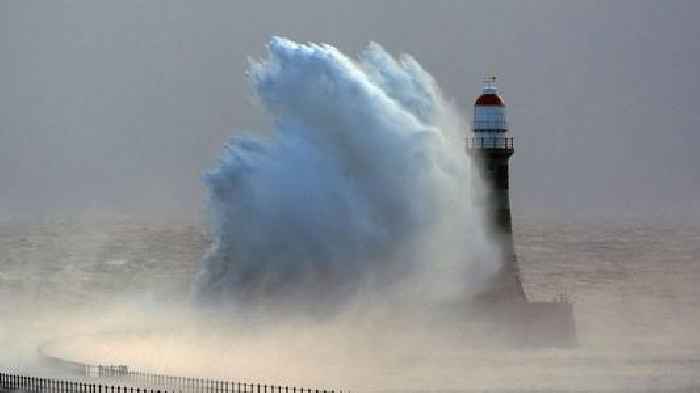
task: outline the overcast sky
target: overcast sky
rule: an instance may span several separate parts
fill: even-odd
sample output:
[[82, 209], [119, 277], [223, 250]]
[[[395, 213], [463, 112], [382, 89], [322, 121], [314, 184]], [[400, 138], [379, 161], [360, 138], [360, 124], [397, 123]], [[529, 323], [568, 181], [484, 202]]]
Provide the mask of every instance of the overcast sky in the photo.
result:
[[196, 216], [203, 204], [202, 172], [213, 165], [226, 139], [237, 129], [269, 129], [263, 114], [252, 102], [244, 73], [250, 57], [263, 57], [266, 43], [273, 34], [301, 41], [327, 42], [354, 56], [370, 41], [378, 42], [393, 54], [410, 53], [436, 78], [444, 91], [468, 116], [484, 75], [493, 70], [497, 73], [517, 145], [511, 164], [511, 198], [517, 212], [544, 209], [561, 212], [600, 209], [659, 211], [665, 209], [700, 211], [700, 115], [698, 111], [700, 51], [700, 1], [387, 1], [250, 1], [4, 1], [0, 7], [0, 212], [47, 211], [87, 207]]

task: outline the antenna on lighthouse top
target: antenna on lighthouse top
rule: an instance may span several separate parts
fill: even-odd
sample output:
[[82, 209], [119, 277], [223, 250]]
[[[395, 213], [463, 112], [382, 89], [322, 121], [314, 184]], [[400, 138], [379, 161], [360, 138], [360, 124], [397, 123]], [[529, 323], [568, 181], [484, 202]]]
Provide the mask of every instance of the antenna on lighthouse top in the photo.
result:
[[494, 74], [490, 74], [492, 75], [484, 79], [484, 85], [481, 91], [485, 94], [495, 94], [497, 93], [496, 82], [496, 77]]

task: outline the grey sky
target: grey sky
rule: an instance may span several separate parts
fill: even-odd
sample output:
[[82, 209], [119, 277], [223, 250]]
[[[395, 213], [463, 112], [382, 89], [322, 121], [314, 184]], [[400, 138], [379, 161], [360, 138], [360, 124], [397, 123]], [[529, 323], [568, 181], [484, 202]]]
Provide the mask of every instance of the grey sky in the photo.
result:
[[0, 185], [0, 212], [93, 207], [171, 214], [196, 214], [202, 206], [203, 190], [199, 174], [213, 164], [227, 137], [236, 129], [268, 129], [264, 115], [252, 104], [244, 74], [249, 56], [261, 57], [270, 35], [283, 35], [299, 41], [329, 42], [352, 56], [373, 39], [393, 53], [408, 52], [418, 59], [468, 117], [483, 76], [492, 69], [498, 74], [517, 145], [512, 164], [511, 196], [516, 210], [548, 208], [560, 211], [585, 209], [700, 210], [700, 115], [696, 108], [700, 87], [697, 70], [700, 63], [700, 1], [525, 1], [477, 2], [455, 1], [307, 1], [251, 2], [209, 1], [5, 1], [0, 4]]

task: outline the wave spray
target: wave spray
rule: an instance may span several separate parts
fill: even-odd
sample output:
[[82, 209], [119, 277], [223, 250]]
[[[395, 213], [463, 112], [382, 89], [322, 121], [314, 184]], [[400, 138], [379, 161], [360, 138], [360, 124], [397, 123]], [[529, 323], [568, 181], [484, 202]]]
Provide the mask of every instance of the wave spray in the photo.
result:
[[202, 262], [194, 284], [195, 299], [206, 304], [223, 304], [241, 309], [273, 305], [296, 313], [324, 315], [343, 307], [362, 294], [372, 293], [377, 301], [430, 304], [459, 301], [480, 288], [498, 268], [493, 254], [497, 252], [487, 239], [476, 204], [470, 164], [464, 153], [464, 127], [457, 112], [443, 97], [434, 79], [408, 54], [395, 59], [380, 46], [372, 42], [354, 60], [328, 44], [301, 44], [276, 36], [269, 41], [266, 59], [252, 61], [247, 74], [253, 91], [273, 121], [272, 133], [239, 132], [228, 142], [216, 168], [204, 174], [214, 244]]

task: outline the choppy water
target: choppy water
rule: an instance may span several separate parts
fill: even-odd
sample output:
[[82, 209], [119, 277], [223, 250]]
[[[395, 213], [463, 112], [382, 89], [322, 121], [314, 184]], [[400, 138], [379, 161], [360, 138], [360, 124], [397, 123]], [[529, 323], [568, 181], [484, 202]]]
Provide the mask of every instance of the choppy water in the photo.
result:
[[[571, 222], [516, 218], [515, 223], [517, 249], [529, 298], [546, 301], [564, 292], [574, 301], [580, 346], [574, 349], [551, 349], [500, 351], [470, 350], [468, 343], [449, 352], [425, 353], [425, 357], [392, 360], [385, 365], [387, 389], [415, 388], [434, 390], [496, 389], [546, 391], [572, 390], [579, 391], [695, 391], [700, 382], [700, 225], [680, 224], [670, 221], [634, 220]], [[154, 304], [188, 299], [191, 280], [208, 240], [201, 226], [186, 223], [168, 223], [110, 217], [106, 219], [53, 219], [42, 222], [7, 221], [0, 224], [0, 345], [13, 351], [0, 356], [2, 363], [22, 362], [38, 343], [51, 338], [56, 312], [69, 316], [74, 311], [86, 311], [106, 324], [113, 320], [99, 314], [103, 303], [146, 299]], [[364, 367], [348, 358], [320, 363], [327, 378], [341, 378], [348, 367], [361, 376]], [[285, 380], [285, 363], [279, 358], [270, 364], [269, 377]], [[232, 362], [231, 366], [211, 365], [220, 373], [244, 362]], [[78, 323], [76, 333], [91, 333], [87, 323], [83, 330]], [[168, 359], [159, 359], [160, 365], [168, 367]], [[290, 361], [288, 372], [296, 370]]]

